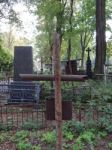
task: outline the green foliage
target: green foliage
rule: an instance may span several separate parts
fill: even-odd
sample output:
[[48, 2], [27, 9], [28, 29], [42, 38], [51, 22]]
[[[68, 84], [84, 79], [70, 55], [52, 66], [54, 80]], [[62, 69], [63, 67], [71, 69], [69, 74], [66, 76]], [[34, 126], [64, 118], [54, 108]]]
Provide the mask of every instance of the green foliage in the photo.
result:
[[[97, 129], [98, 128], [97, 121], [98, 120], [94, 120], [92, 117], [92, 114], [91, 117], [88, 118], [88, 121], [85, 121], [85, 128], [88, 129], [92, 130], [93, 129]], [[88, 113], [89, 113], [89, 112], [88, 111]], [[88, 117], [88, 116], [87, 115], [87, 117]]]
[[30, 143], [26, 143], [23, 141], [18, 141], [20, 142], [16, 145], [18, 150], [32, 150], [32, 145]]
[[95, 134], [93, 132], [89, 131], [86, 131], [80, 135], [77, 140], [81, 140], [81, 141], [89, 143], [95, 140]]
[[22, 126], [22, 129], [27, 130], [31, 130], [31, 129], [35, 130], [40, 128], [41, 127], [41, 123], [40, 125], [38, 121], [38, 124], [35, 120], [35, 123], [33, 120], [33, 123], [30, 119], [29, 121], [25, 121]]
[[79, 93], [74, 96], [73, 101], [77, 103], [77, 102], [80, 103], [78, 102], [83, 103], [88, 103], [91, 99], [91, 89], [88, 85], [88, 87], [80, 87], [78, 88], [77, 86], [76, 91], [77, 92]]
[[1, 133], [0, 136], [0, 144], [4, 142], [9, 139], [8, 133], [7, 132], [5, 133]]
[[88, 87], [82, 87], [82, 91], [80, 86], [79, 89], [77, 86], [76, 90], [80, 92], [76, 95], [76, 99], [74, 95], [74, 100], [72, 101], [77, 102], [83, 103], [87, 102], [86, 103], [90, 104], [90, 106], [95, 106], [95, 105], [99, 106], [99, 108], [104, 110], [104, 107], [102, 107], [106, 105], [107, 106], [105, 110], [105, 111], [108, 110], [109, 112], [109, 108], [111, 111], [111, 106], [108, 104], [112, 102], [112, 93], [111, 91], [112, 87], [112, 83], [110, 82], [105, 83], [104, 81], [93, 81], [90, 80], [88, 81], [87, 82]]
[[72, 132], [70, 131], [66, 131], [66, 133], [65, 131], [63, 135], [65, 139], [69, 141], [73, 140], [74, 136]]
[[99, 120], [98, 124], [98, 128], [101, 130], [105, 130], [109, 133], [111, 133], [112, 131], [112, 126], [111, 121], [108, 117], [104, 116], [105, 117], [101, 117]]
[[[4, 144], [6, 141], [13, 142], [16, 144], [16, 149], [21, 150], [40, 150], [46, 148], [46, 150], [55, 150], [56, 137], [56, 133], [55, 131], [51, 131], [47, 130], [49, 131], [43, 133], [42, 131], [38, 131], [37, 135], [32, 135], [36, 132], [30, 132], [30, 136], [29, 137], [29, 132], [23, 131], [18, 131], [15, 135], [12, 133], [4, 132], [0, 133], [0, 144]], [[67, 131], [65, 130], [66, 133], [63, 133], [63, 149], [81, 150], [87, 150], [85, 149], [93, 150], [97, 148], [97, 144], [99, 147], [100, 142], [105, 139], [106, 139], [105, 142], [107, 145], [109, 150], [111, 150], [112, 148], [112, 144], [110, 140], [108, 141], [107, 137], [108, 137], [109, 133], [104, 130], [100, 130], [97, 128], [90, 129], [86, 129], [78, 134], [75, 133], [70, 131], [67, 127]], [[110, 143], [107, 143], [108, 142]]]
[[36, 145], [32, 148], [35, 150], [41, 150], [41, 147], [38, 145]]
[[99, 133], [98, 131], [98, 136], [102, 138], [104, 138], [108, 135], [106, 131], [100, 131]]
[[49, 131], [51, 132], [47, 132], [42, 135], [42, 141], [46, 143], [47, 144], [54, 144], [56, 141], [56, 132], [54, 131]]
[[5, 0], [1, 1], [0, 2], [1, 7], [0, 10], [0, 19], [4, 19], [8, 21], [9, 24], [17, 24], [15, 25], [19, 24], [20, 26], [20, 22], [19, 17], [15, 10], [13, 8], [14, 4], [18, 1], [13, 0], [9, 1]]
[[100, 82], [96, 81], [98, 82], [93, 82], [92, 87], [95, 87], [93, 88], [92, 89], [91, 93], [91, 97], [92, 101], [94, 101], [98, 103], [98, 104], [102, 104], [106, 102], [111, 102], [112, 100], [112, 94], [111, 90], [112, 88], [112, 84], [110, 83], [105, 84], [104, 82]]
[[12, 129], [13, 127], [12, 122], [7, 122], [7, 124], [1, 123], [0, 124], [0, 131], [4, 130], [2, 131], [8, 131]]
[[107, 58], [109, 59], [112, 55], [112, 41], [110, 39], [107, 43]]
[[63, 134], [67, 132], [70, 132], [75, 134], [79, 134], [83, 132], [84, 130], [84, 124], [82, 122], [76, 121], [67, 121], [69, 122], [65, 122], [63, 125]]
[[27, 131], [22, 130], [22, 131], [15, 132], [17, 133], [12, 137], [12, 141], [16, 142], [16, 146], [18, 150], [32, 150], [32, 144], [27, 142], [27, 138], [29, 137], [29, 132]]
[[79, 136], [76, 140], [76, 142], [73, 146], [73, 150], [83, 150], [84, 149], [84, 145], [87, 144], [91, 145], [90, 146], [90, 149], [93, 149], [93, 145], [95, 140], [95, 134], [91, 131], [84, 131], [83, 133], [79, 135]]
[[64, 2], [59, 2], [56, 0], [50, 0], [46, 1], [42, 0], [43, 1], [36, 1], [35, 4], [36, 8], [38, 8], [35, 13], [37, 16], [38, 14], [39, 23], [37, 27], [38, 31], [42, 31], [41, 32], [37, 37], [36, 44], [36, 49], [38, 46], [38, 58], [40, 58], [42, 57], [44, 62], [47, 63], [50, 61], [52, 52], [53, 35], [54, 31], [54, 29], [55, 31], [57, 26], [61, 26], [60, 29], [63, 25], [65, 20], [63, 18], [63, 11], [61, 10], [64, 10]]
[[23, 131], [19, 131], [15, 134], [14, 139], [14, 141], [23, 141], [27, 138], [29, 137], [29, 132], [27, 131], [21, 130]]
[[109, 142], [108, 145], [109, 150], [112, 150], [112, 142]]
[[83, 146], [84, 148], [84, 146], [79, 140], [78, 143], [74, 144], [73, 146], [73, 150], [84, 150]]
[[0, 40], [0, 70], [5, 71], [12, 71], [12, 57], [10, 53], [5, 50], [4, 49], [2, 46], [2, 40]]
[[[70, 1], [62, 0], [64, 1], [50, 0], [46, 0], [48, 1], [43, 0], [39, 1], [34, 0], [30, 2], [35, 6], [36, 9], [34, 14], [38, 16], [39, 25], [37, 27], [38, 31], [40, 31], [40, 34], [38, 34], [36, 42], [36, 48], [38, 52], [38, 58], [43, 57], [43, 59], [45, 63], [50, 61], [51, 54], [53, 41], [53, 33], [56, 29], [58, 27], [60, 28], [62, 37], [61, 50], [61, 56], [63, 59], [67, 59], [68, 39], [72, 38], [71, 39], [72, 43], [71, 46], [72, 48], [71, 53], [71, 57], [72, 59], [77, 58], [81, 58], [83, 53], [81, 52], [84, 52], [84, 54], [88, 54], [86, 52], [87, 47], [89, 47], [94, 50], [94, 43], [95, 23], [96, 19], [95, 14], [95, 9], [96, 11], [95, 4], [96, 6], [95, 0], [84, 0], [80, 1], [78, 0], [73, 2], [73, 14], [71, 22], [71, 26], [69, 20], [71, 12], [70, 3]], [[111, 9], [112, 5], [110, 0], [106, 0], [106, 20], [110, 19], [112, 15], [112, 13]], [[108, 45], [109, 49], [109, 53], [107, 49], [107, 55], [109, 54], [110, 56], [111, 52], [111, 48], [110, 44]], [[107, 20], [107, 31], [111, 31], [109, 25]], [[72, 32], [70, 29], [72, 24]], [[94, 55], [94, 52], [91, 54]], [[84, 56], [83, 57], [85, 60]]]
[[[74, 60], [74, 57], [81, 57], [81, 45], [83, 42], [84, 47], [83, 45], [84, 51], [87, 47], [89, 42], [90, 44], [92, 40], [92, 35], [94, 34], [95, 26], [95, 4], [94, 0], [90, 0], [92, 1], [90, 2], [87, 0], [83, 0], [83, 2], [76, 1], [78, 2], [74, 3], [73, 1], [73, 11], [73, 15], [71, 20], [72, 28], [72, 32], [71, 29], [70, 31], [71, 27], [69, 20], [70, 16], [72, 9], [71, 11], [70, 3], [65, 1], [50, 0], [46, 1], [42, 0], [40, 1], [34, 1], [36, 2], [32, 4], [35, 4], [36, 8], [38, 8], [35, 13], [37, 15], [38, 13], [39, 24], [37, 27], [38, 31], [42, 31], [40, 32], [42, 33], [37, 36], [36, 47], [38, 47], [39, 59], [41, 55], [42, 58], [43, 56], [44, 61], [49, 60], [47, 59], [51, 57], [52, 46], [53, 40], [53, 34], [56, 29], [59, 29], [60, 34], [61, 34], [63, 39], [61, 44], [62, 53], [61, 51], [62, 58], [67, 58], [68, 39], [71, 38], [72, 43], [71, 46], [73, 50], [71, 52], [71, 56]], [[80, 44], [81, 39], [80, 35], [83, 35], [82, 42]]]
[[0, 123], [0, 131], [3, 130], [5, 130], [5, 126], [6, 127], [3, 123]]

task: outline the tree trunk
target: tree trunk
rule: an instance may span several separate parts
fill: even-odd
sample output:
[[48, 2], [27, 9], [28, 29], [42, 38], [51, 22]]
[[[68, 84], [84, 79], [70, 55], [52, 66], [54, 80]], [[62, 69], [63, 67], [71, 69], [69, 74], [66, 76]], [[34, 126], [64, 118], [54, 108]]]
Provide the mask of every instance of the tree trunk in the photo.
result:
[[62, 4], [61, 0], [57, 0], [58, 3], [60, 3], [60, 9], [58, 13], [56, 15], [57, 20], [56, 27], [56, 31], [60, 36], [60, 46], [62, 42], [62, 35], [63, 37], [62, 28], [63, 20], [64, 8], [62, 8]]
[[82, 53], [81, 56], [81, 68], [84, 69], [84, 62], [85, 50], [86, 46], [85, 48], [86, 42], [86, 38], [87, 40], [86, 36], [86, 32], [84, 32], [80, 34], [80, 41]]
[[85, 49], [86, 48], [82, 47], [82, 51], [81, 62], [81, 68], [84, 69], [84, 59], [85, 53]]
[[100, 73], [100, 74], [104, 73], [104, 67], [106, 56], [106, 46], [105, 31], [106, 22], [105, 19], [105, 0], [96, 0], [96, 53], [95, 68], [95, 73]]
[[68, 47], [67, 51], [68, 57], [68, 66], [70, 74], [72, 74], [72, 70], [70, 61], [71, 55], [71, 38], [69, 38], [68, 43]]
[[[71, 38], [71, 34], [68, 40], [68, 47], [67, 51], [68, 59], [68, 63], [70, 74], [72, 74], [72, 70], [70, 62], [71, 57], [72, 45]], [[73, 10], [73, 0], [70, 0], [70, 14], [69, 21], [70, 29], [70, 33], [72, 33], [72, 24]]]

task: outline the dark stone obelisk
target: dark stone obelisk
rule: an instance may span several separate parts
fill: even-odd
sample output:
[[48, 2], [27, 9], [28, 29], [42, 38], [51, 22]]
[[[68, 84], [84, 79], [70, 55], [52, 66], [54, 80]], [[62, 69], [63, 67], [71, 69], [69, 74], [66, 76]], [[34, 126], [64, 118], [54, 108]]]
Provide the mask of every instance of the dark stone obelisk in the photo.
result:
[[33, 62], [32, 51], [32, 47], [30, 46], [15, 46], [14, 51], [14, 81], [20, 81], [21, 79], [19, 75], [20, 74], [32, 74], [33, 72]]
[[39, 84], [34, 83], [29, 81], [22, 81], [19, 75], [22, 74], [32, 74], [33, 72], [33, 64], [32, 47], [30, 46], [16, 46], [14, 49], [14, 80], [9, 86], [9, 96], [8, 103], [16, 103], [14, 104], [21, 103], [35, 103], [39, 101], [39, 98], [40, 88]]

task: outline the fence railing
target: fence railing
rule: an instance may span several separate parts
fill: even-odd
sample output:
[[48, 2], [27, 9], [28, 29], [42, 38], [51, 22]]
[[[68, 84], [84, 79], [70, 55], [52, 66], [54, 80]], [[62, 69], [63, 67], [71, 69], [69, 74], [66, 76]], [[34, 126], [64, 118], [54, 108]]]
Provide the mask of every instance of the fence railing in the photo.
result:
[[[22, 105], [24, 104], [18, 105], [6, 105], [0, 106], [0, 130], [16, 130], [21, 129], [34, 130], [44, 129], [48, 127], [52, 127], [52, 125], [51, 121], [46, 120], [46, 108], [45, 103], [40, 103], [37, 105], [32, 105], [28, 104]], [[98, 123], [100, 119], [105, 117], [106, 118], [110, 120], [108, 121], [112, 121], [112, 104], [107, 104], [107, 106], [102, 107], [102, 108], [98, 106], [91, 106], [88, 104], [81, 104], [80, 106], [75, 103], [73, 103], [72, 108], [73, 106], [72, 116], [72, 120], [82, 122], [85, 124], [91, 121]], [[108, 111], [105, 110], [109, 109], [108, 110]]]
[[[27, 85], [25, 89], [23, 87], [19, 89], [17, 86], [13, 85], [13, 89], [10, 85], [11, 84], [3, 83], [5, 84], [0, 84], [0, 130], [11, 130], [26, 129], [30, 130], [34, 129], [37, 130], [41, 128], [46, 128], [50, 126], [52, 126], [50, 121], [50, 124], [46, 119], [46, 110], [45, 101], [43, 102], [39, 101], [39, 103], [21, 103], [23, 102], [17, 104], [13, 102], [11, 105], [8, 105], [4, 104], [4, 100], [7, 103], [8, 98], [12, 98], [14, 101], [15, 94], [17, 94], [19, 90], [19, 94], [23, 94], [18, 96], [21, 98], [21, 96], [24, 98], [24, 94], [26, 94], [29, 89], [27, 89], [31, 86]], [[65, 97], [65, 94], [69, 99], [73, 94], [76, 99], [72, 104], [72, 109], [73, 107], [72, 114], [72, 120], [86, 123], [90, 121], [90, 120], [94, 121], [98, 123], [101, 118], [104, 117], [105, 117], [111, 121], [112, 121], [112, 104], [107, 103], [104, 107], [96, 104], [97, 105], [91, 105], [89, 102], [88, 104], [85, 96], [85, 93], [88, 94], [89, 92], [89, 95], [86, 95], [88, 99], [88, 96], [90, 96], [90, 100], [91, 98], [91, 88], [89, 87], [84, 87], [78, 88], [77, 87], [72, 89], [72, 91], [68, 89], [62, 91]], [[54, 94], [54, 90], [49, 93], [51, 96], [51, 93]], [[86, 101], [81, 101], [80, 98], [84, 99]], [[79, 100], [80, 104], [75, 103]], [[35, 90], [31, 93], [34, 94], [33, 92], [38, 89], [32, 89]], [[72, 93], [72, 94], [69, 93], [73, 92]], [[38, 95], [35, 96], [38, 97]], [[28, 94], [29, 96], [29, 91]]]
[[28, 130], [32, 129], [36, 129], [45, 128], [46, 127], [45, 114], [45, 105], [43, 104], [38, 104], [38, 106], [34, 105], [30, 105], [26, 104], [24, 105], [10, 105], [0, 106], [0, 130], [11, 130], [24, 129], [28, 129]]
[[105, 105], [101, 104], [102, 105], [94, 104], [96, 105], [92, 105], [89, 103], [83, 104], [85, 103], [78, 104], [78, 105], [74, 103], [73, 106], [73, 108], [72, 119], [75, 120], [85, 123], [90, 122], [88, 121], [92, 121], [97, 123], [101, 120], [100, 119], [104, 118], [110, 121], [112, 121], [112, 103], [105, 103]]

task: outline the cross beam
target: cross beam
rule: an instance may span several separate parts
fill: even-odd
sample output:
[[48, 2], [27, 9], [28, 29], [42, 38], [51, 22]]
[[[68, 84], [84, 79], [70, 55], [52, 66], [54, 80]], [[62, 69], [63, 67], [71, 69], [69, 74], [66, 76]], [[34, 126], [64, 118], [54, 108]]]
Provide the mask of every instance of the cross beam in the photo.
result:
[[[55, 81], [55, 76], [53, 75], [42, 75], [28, 74], [20, 74], [20, 76], [23, 80], [30, 81]], [[81, 80], [81, 82], [86, 80], [87, 79], [87, 75], [61, 75], [61, 81], [76, 81], [80, 82]]]

